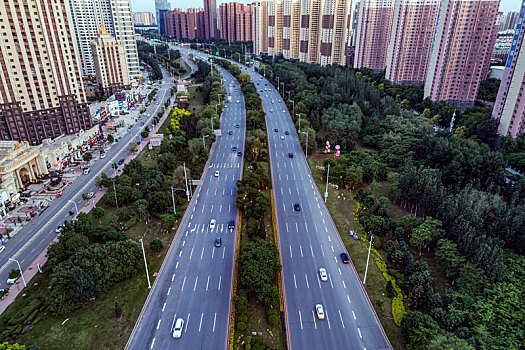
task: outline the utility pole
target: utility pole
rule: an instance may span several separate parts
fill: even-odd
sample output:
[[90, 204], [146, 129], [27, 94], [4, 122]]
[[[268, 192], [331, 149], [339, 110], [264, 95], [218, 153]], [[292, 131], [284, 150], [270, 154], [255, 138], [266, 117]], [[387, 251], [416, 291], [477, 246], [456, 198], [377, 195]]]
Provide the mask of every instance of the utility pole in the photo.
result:
[[115, 186], [115, 180], [113, 179], [114, 195], [115, 197], [116, 207], [118, 210], [118, 203], [116, 191]]
[[144, 238], [140, 238], [140, 240], [142, 248], [144, 261], [148, 284], [148, 289], [151, 289], [151, 284], [149, 276], [149, 272], [148, 270], [146, 257], [144, 248], [143, 239]]
[[26, 283], [21, 266], [18, 260], [11, 258], [7, 259], [10, 261], [13, 261], [17, 263], [19, 269], [24, 285], [25, 288], [27, 286]]
[[306, 152], [306, 158], [307, 160], [308, 152], [308, 137], [309, 133], [307, 132], [303, 132], [301, 133], [306, 134], [306, 146], [305, 144]]
[[328, 192], [329, 175], [330, 164], [328, 163], [327, 173], [326, 182], [326, 186], [324, 195], [325, 199], [325, 203], [327, 202]]

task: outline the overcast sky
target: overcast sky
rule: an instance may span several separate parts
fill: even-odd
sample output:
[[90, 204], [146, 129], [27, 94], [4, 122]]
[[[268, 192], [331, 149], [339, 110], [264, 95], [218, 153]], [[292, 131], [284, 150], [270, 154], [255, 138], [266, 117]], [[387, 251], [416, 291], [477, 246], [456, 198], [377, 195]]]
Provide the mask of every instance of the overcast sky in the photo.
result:
[[[131, 0], [132, 7], [133, 11], [137, 12], [144, 11], [154, 12], [154, 0]], [[172, 8], [180, 8], [184, 9], [194, 7], [203, 7], [203, 0], [171, 0]], [[500, 10], [504, 13], [511, 11], [519, 11], [521, 0], [501, 0], [500, 5]], [[253, 0], [236, 0], [236, 2], [247, 4], [248, 3], [253, 3]], [[217, 0], [217, 5], [226, 2], [230, 2], [225, 0]]]

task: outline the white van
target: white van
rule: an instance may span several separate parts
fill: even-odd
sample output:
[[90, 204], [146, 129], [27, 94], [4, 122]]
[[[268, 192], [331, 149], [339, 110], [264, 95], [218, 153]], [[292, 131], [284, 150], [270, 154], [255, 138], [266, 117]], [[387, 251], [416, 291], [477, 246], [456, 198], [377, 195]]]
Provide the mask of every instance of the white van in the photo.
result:
[[90, 170], [89, 166], [87, 169], [86, 167], [83, 171], [83, 174], [87, 174], [85, 175], [89, 174]]

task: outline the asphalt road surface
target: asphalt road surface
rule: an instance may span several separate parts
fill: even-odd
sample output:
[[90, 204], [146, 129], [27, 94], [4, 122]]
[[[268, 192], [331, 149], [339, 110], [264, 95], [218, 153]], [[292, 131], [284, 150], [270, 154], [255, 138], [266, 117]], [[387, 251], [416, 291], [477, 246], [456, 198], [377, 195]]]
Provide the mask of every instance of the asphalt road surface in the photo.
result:
[[[36, 266], [29, 266], [42, 251], [46, 250], [49, 245], [58, 235], [55, 231], [58, 226], [62, 225], [65, 220], [72, 220], [69, 211], [75, 211], [74, 201], [79, 209], [85, 204], [81, 194], [97, 190], [95, 183], [95, 178], [103, 173], [112, 174], [111, 163], [117, 163], [119, 159], [126, 158], [129, 154], [127, 147], [129, 142], [140, 140], [140, 133], [144, 127], [136, 123], [132, 129], [106, 152], [106, 158], [96, 161], [91, 167], [90, 174], [82, 175], [65, 189], [62, 196], [51, 201], [50, 206], [39, 216], [33, 219], [5, 244], [6, 248], [0, 255], [0, 288], [6, 288], [9, 271], [13, 268], [18, 268], [15, 262], [10, 262], [9, 258], [18, 259], [24, 272], [27, 268], [36, 269]], [[147, 119], [141, 119], [150, 126], [152, 117], [157, 114], [164, 103], [170, 96], [170, 88], [174, 85], [167, 72], [163, 69], [164, 83], [158, 89], [157, 96], [159, 100], [159, 104], [152, 103], [147, 109], [145, 113], [151, 116]]]
[[[272, 85], [259, 74], [245, 67], [241, 71], [250, 74], [260, 96], [267, 116], [267, 129], [269, 141], [273, 189], [278, 233], [280, 259], [283, 267], [282, 275], [286, 320], [288, 349], [393, 349], [382, 327], [355, 269], [353, 264], [343, 264], [339, 255], [346, 251], [324, 202], [313, 180], [291, 118], [282, 98]], [[315, 304], [322, 304], [324, 311], [324, 319], [319, 319], [315, 309]], [[320, 267], [326, 269], [328, 279], [322, 282], [319, 271]], [[293, 210], [296, 203], [302, 207], [300, 211]], [[208, 57], [201, 52], [200, 57]], [[293, 158], [288, 157], [291, 151]]]
[[[243, 157], [236, 154], [240, 150], [244, 155], [245, 119], [244, 100], [238, 84], [231, 75], [221, 69], [227, 93], [233, 97], [231, 103], [227, 102], [221, 120], [222, 136], [218, 136], [202, 177], [203, 183], [198, 187], [185, 214], [127, 344], [125, 349], [219, 349], [226, 348], [229, 340], [229, 331], [236, 245], [234, 230], [228, 230], [229, 220], [235, 220], [235, 230], [238, 224], [238, 213], [235, 203], [237, 192], [236, 182], [242, 177]], [[172, 335], [175, 322], [179, 317], [185, 321], [181, 338], [174, 339]], [[222, 238], [220, 247], [214, 246], [218, 237]], [[211, 224], [211, 220], [215, 220], [215, 228]], [[231, 147], [237, 147], [237, 151], [233, 151]]]

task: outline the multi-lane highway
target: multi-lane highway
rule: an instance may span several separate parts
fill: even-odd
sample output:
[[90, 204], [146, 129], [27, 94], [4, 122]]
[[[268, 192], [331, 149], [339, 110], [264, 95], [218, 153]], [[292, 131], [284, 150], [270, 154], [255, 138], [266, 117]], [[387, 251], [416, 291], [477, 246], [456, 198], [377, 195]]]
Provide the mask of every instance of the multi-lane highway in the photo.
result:
[[[236, 182], [242, 177], [245, 130], [245, 113], [244, 100], [238, 84], [228, 73], [220, 69], [227, 93], [232, 96], [232, 101], [226, 104], [221, 121], [222, 136], [218, 136], [213, 147], [202, 177], [203, 183], [197, 189], [185, 214], [127, 344], [125, 349], [225, 349], [228, 343], [236, 246], [235, 230], [228, 230], [228, 223], [234, 219], [236, 230], [238, 223], [238, 212], [234, 202], [237, 192]], [[181, 338], [176, 339], [172, 337], [174, 325], [179, 318], [185, 320]], [[220, 246], [216, 247], [216, 241], [220, 236], [221, 242]]]
[[[66, 220], [70, 220], [69, 211], [75, 211], [73, 200], [80, 209], [86, 202], [82, 199], [82, 193], [96, 191], [95, 178], [103, 173], [112, 174], [111, 164], [115, 163], [122, 158], [126, 158], [129, 154], [127, 147], [128, 143], [137, 140], [140, 133], [144, 127], [137, 124], [109, 150], [105, 159], [101, 159], [93, 164], [89, 175], [82, 175], [65, 189], [62, 196], [53, 200], [48, 208], [39, 216], [34, 218], [22, 229], [5, 244], [6, 249], [0, 254], [0, 288], [7, 288], [7, 277], [11, 268], [16, 268], [16, 264], [9, 262], [9, 258], [18, 259], [24, 272], [28, 268], [36, 269], [36, 266], [31, 266], [32, 262], [40, 253], [44, 251], [57, 235], [56, 228]], [[163, 76], [165, 83], [160, 86], [157, 95], [160, 104], [151, 104], [145, 112], [150, 116], [144, 122], [149, 123], [170, 96], [170, 88], [174, 85], [168, 73], [163, 68]]]
[[[244, 69], [244, 72], [249, 72], [261, 97], [266, 115], [275, 209], [281, 262], [283, 267], [282, 276], [288, 345], [289, 349], [390, 349], [391, 346], [353, 266], [341, 263], [340, 254], [346, 251], [310, 172], [289, 113], [281, 97], [272, 85], [256, 72]], [[322, 304], [325, 315], [324, 319], [318, 319], [315, 308], [315, 304]], [[319, 271], [323, 267], [327, 273], [327, 281], [321, 280]], [[298, 211], [294, 209], [296, 203], [302, 208]], [[293, 152], [293, 159], [288, 154]]]

